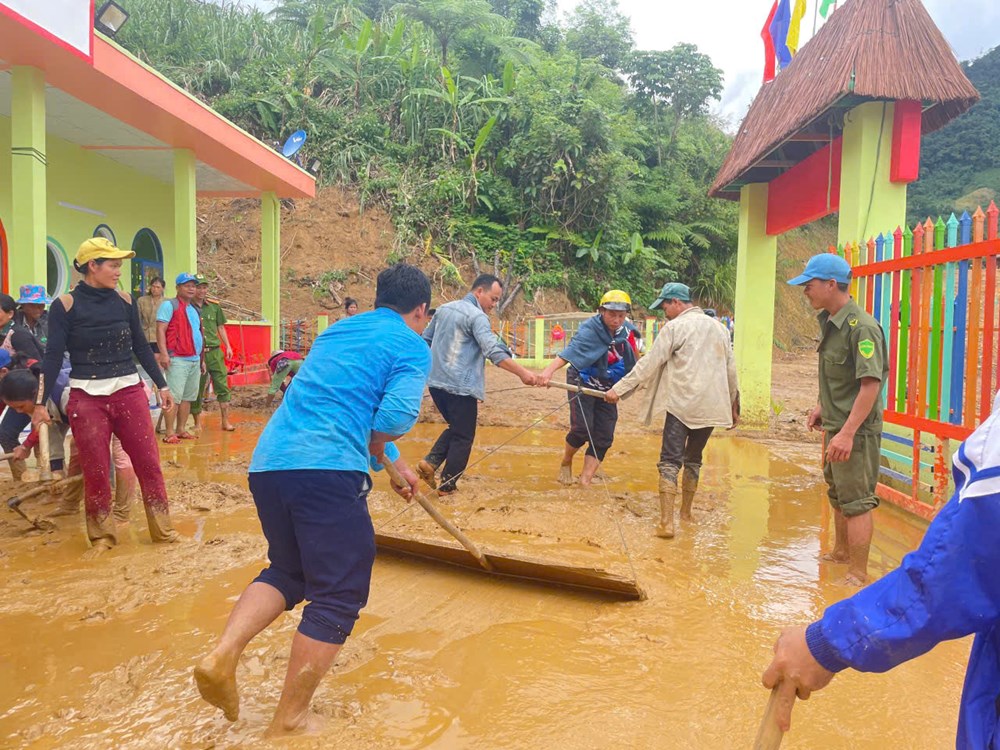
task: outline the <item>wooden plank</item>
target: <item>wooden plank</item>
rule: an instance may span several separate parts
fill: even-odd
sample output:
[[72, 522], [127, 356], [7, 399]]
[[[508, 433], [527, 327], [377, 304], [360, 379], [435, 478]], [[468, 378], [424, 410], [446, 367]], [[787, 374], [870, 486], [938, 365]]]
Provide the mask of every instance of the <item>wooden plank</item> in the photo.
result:
[[[864, 299], [863, 306], [865, 310], [874, 316], [874, 290], [875, 288], [874, 277], [867, 277], [862, 280], [864, 288]], [[864, 245], [864, 255], [861, 262], [864, 264], [875, 260], [875, 239], [870, 237]]]
[[[909, 334], [908, 392], [906, 414], [918, 415], [918, 399], [920, 388], [918, 378], [921, 335], [922, 305], [922, 295], [921, 291], [924, 272], [922, 267], [916, 267], [912, 273], [911, 292], [911, 315], [909, 319]], [[923, 254], [923, 240], [924, 228], [919, 221], [913, 229], [913, 258]]]
[[[996, 264], [994, 259], [985, 259], [985, 270], [981, 372], [981, 384], [979, 414], [980, 422], [989, 418], [993, 398], [994, 344], [996, 297]], [[986, 213], [987, 215], [987, 240], [997, 240], [998, 222], [1000, 211], [992, 200]]]
[[421, 541], [406, 537], [375, 533], [376, 547], [381, 550], [468, 569], [483, 574], [595, 593], [628, 600], [644, 600], [646, 595], [634, 580], [597, 568], [546, 563], [517, 556], [483, 553], [494, 570], [486, 571], [471, 553], [461, 547], [446, 543]]
[[[928, 333], [927, 416], [931, 418], [938, 418], [941, 400], [940, 394], [942, 366], [943, 303], [943, 266], [937, 263], [933, 269], [933, 279]], [[945, 225], [940, 216], [936, 223], [930, 224], [933, 237], [933, 250], [943, 250]]]
[[[900, 278], [900, 292], [898, 296], [900, 308], [898, 325], [900, 325], [897, 362], [896, 401], [896, 411], [901, 412], [905, 409], [908, 397], [908, 374], [910, 370], [911, 362], [909, 356], [910, 349], [909, 344], [912, 329], [911, 322], [911, 306], [910, 299], [912, 283], [912, 271], [896, 271]], [[912, 230], [906, 226], [902, 234], [902, 252], [899, 258], [909, 257], [912, 253], [912, 245], [913, 239]]]
[[[955, 303], [955, 323], [954, 354], [952, 372], [952, 409], [950, 423], [961, 424], [963, 419], [965, 364], [968, 316], [969, 260], [958, 262], [958, 286]], [[971, 244], [972, 218], [966, 210], [959, 221], [960, 244]]]
[[[947, 263], [944, 268], [945, 286], [943, 299], [944, 307], [942, 353], [942, 367], [939, 374], [941, 385], [938, 420], [945, 422], [951, 422], [952, 406], [952, 398], [951, 393], [952, 379], [951, 375], [954, 351], [954, 320], [956, 273], [957, 268], [955, 263]], [[955, 247], [958, 242], [958, 220], [953, 212], [948, 219], [945, 243], [947, 247]]]

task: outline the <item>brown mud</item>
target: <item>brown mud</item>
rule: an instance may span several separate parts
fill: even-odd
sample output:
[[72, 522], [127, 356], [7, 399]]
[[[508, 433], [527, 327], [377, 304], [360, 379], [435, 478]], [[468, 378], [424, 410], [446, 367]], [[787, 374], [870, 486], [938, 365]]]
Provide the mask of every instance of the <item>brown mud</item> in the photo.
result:
[[[80, 560], [86, 546], [81, 518], [57, 518], [58, 530], [41, 534], [12, 513], [0, 512], [0, 746], [16, 748], [535, 748], [749, 748], [768, 697], [758, 683], [777, 633], [784, 624], [808, 621], [851, 590], [842, 587], [843, 566], [820, 564], [817, 556], [831, 547], [831, 522], [816, 464], [818, 444], [788, 418], [808, 409], [809, 393], [786, 397], [789, 406], [765, 435], [718, 434], [710, 440], [692, 523], [678, 523], [675, 540], [655, 538], [657, 430], [637, 423], [638, 399], [624, 403], [618, 436], [603, 469], [607, 479], [588, 489], [556, 482], [567, 412], [565, 392], [519, 389], [517, 379], [492, 369], [471, 468], [458, 493], [438, 501], [441, 510], [487, 552], [601, 567], [636, 577], [650, 597], [644, 602], [623, 603], [385, 555], [376, 560], [369, 603], [313, 703], [327, 724], [319, 735], [270, 742], [262, 737], [277, 701], [300, 609], [284, 615], [250, 645], [240, 665], [241, 719], [231, 724], [198, 697], [191, 670], [215, 641], [238, 594], [266, 563], [266, 549], [246, 483], [246, 464], [266, 414], [236, 408], [237, 432], [220, 433], [217, 412], [208, 414], [202, 439], [161, 448], [176, 527], [186, 540], [174, 545], [151, 545], [141, 508], [135, 506], [119, 547], [92, 562]], [[959, 696], [970, 640], [942, 645], [926, 656], [884, 675], [840, 674], [826, 690], [797, 705], [785, 748], [933, 748], [953, 746]], [[440, 542], [450, 539], [419, 507], [396, 498], [380, 474], [368, 502], [378, 531]], [[881, 577], [918, 543], [925, 526], [892, 508], [878, 510], [871, 573]], [[422, 456], [441, 429], [428, 398], [425, 418], [400, 446], [412, 462]], [[49, 500], [24, 505], [31, 516], [56, 505]], [[0, 481], [0, 499], [16, 493], [14, 482]], [[774, 451], [785, 445], [791, 461]]]

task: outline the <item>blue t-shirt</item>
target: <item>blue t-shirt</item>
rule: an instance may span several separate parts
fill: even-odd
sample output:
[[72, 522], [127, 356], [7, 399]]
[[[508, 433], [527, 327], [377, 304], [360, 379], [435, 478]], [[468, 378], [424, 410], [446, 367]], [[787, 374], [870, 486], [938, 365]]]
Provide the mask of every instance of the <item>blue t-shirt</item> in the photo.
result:
[[[199, 312], [195, 306], [187, 303], [186, 310], [187, 317], [192, 329], [194, 348], [199, 353], [193, 356], [179, 357], [174, 357], [180, 360], [199, 361], [201, 352], [203, 347], [203, 338], [201, 330], [201, 320]], [[174, 300], [169, 299], [162, 302], [157, 312], [157, 322], [169, 323], [174, 313]]]
[[[249, 469], [250, 473], [291, 470], [334, 470], [367, 472], [370, 466], [377, 468], [370, 460], [368, 445], [372, 431], [395, 435], [406, 434], [416, 422], [431, 364], [430, 350], [418, 334], [410, 329], [399, 314], [386, 307], [342, 320], [325, 330], [317, 339], [278, 409], [268, 422], [254, 450]], [[390, 442], [385, 454], [390, 461], [398, 458], [398, 451]]]

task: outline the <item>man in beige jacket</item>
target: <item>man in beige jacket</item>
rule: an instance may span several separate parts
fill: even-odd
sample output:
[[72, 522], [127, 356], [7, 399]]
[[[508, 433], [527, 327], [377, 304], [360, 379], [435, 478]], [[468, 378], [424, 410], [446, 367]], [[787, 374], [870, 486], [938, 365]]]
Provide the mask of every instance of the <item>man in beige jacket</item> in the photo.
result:
[[725, 327], [691, 303], [690, 289], [684, 284], [673, 282], [665, 285], [650, 310], [662, 309], [668, 320], [657, 336], [648, 354], [638, 362], [632, 371], [605, 394], [605, 399], [612, 404], [644, 383], [649, 386], [644, 407], [645, 424], [649, 425], [654, 417], [666, 411], [658, 470], [661, 517], [656, 534], [662, 538], [674, 538], [674, 513], [679, 471], [684, 467], [680, 516], [684, 520], [691, 520], [691, 509], [698, 484], [704, 449], [715, 427], [732, 428], [738, 421], [738, 383], [730, 337]]

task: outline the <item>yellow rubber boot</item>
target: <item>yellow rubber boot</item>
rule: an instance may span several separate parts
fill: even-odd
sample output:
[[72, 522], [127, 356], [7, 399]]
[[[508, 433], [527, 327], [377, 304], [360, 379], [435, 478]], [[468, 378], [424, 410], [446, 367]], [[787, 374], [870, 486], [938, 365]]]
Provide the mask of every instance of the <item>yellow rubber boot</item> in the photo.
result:
[[673, 482], [661, 477], [659, 481], [660, 516], [660, 522], [657, 527], [656, 536], [666, 539], [670, 539], [674, 537], [674, 508], [677, 492], [677, 487]]

